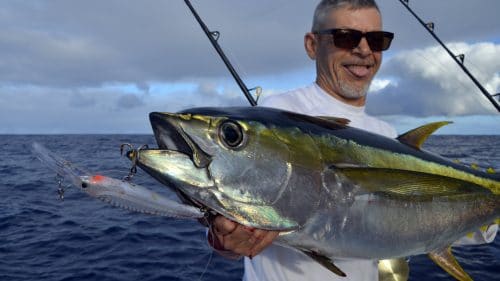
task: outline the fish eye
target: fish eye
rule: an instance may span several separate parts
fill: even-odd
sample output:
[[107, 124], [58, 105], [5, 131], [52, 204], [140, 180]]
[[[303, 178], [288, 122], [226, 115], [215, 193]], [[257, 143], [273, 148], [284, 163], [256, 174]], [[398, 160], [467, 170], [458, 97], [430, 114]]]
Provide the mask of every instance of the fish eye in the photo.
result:
[[244, 139], [243, 131], [240, 125], [237, 123], [233, 121], [225, 121], [220, 125], [219, 130], [219, 137], [225, 145], [229, 148], [236, 148], [241, 145]]

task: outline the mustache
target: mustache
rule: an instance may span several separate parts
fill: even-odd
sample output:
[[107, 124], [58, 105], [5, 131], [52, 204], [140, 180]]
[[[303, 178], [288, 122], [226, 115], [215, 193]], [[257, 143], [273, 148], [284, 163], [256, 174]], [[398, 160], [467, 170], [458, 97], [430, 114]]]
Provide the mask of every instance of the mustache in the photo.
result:
[[351, 59], [349, 60], [344, 62], [341, 64], [345, 66], [348, 65], [357, 65], [370, 66], [374, 66], [375, 64], [375, 62], [371, 59]]

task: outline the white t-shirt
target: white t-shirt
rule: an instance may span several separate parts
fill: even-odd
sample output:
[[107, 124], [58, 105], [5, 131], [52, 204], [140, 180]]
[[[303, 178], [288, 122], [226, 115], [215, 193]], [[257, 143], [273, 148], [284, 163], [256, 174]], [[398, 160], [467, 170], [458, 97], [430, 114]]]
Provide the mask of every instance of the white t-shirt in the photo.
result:
[[[275, 245], [271, 245], [253, 259], [245, 258], [244, 262], [245, 268], [244, 281], [317, 281], [339, 280], [346, 281], [378, 280], [378, 261], [364, 260], [334, 260], [335, 264], [346, 273], [347, 277], [339, 277], [315, 261], [301, 253], [293, 250]], [[346, 118], [350, 120], [349, 126], [359, 128], [393, 138], [397, 136], [395, 129], [385, 122], [366, 114], [364, 107], [352, 106], [339, 101], [328, 94], [315, 83], [307, 87], [271, 96], [262, 101], [258, 106], [272, 107], [314, 116], [332, 116]]]
[[299, 113], [314, 116], [330, 116], [346, 118], [350, 120], [349, 126], [362, 129], [368, 131], [393, 138], [397, 137], [396, 130], [389, 124], [381, 120], [366, 114], [364, 106], [360, 107], [348, 105], [336, 99], [328, 94], [315, 83], [306, 87], [268, 97], [263, 100], [259, 105], [260, 106], [277, 108]]

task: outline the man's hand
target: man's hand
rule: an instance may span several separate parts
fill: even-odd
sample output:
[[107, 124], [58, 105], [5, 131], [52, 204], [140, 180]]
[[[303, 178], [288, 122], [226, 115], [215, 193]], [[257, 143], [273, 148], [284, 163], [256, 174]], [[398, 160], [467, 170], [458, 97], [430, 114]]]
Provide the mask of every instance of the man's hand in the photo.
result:
[[235, 257], [233, 256], [226, 255], [221, 252], [229, 251], [235, 254], [247, 256], [251, 258], [255, 256], [272, 243], [275, 238], [279, 233], [278, 231], [271, 231], [252, 228], [239, 224], [219, 215], [212, 221], [211, 230], [214, 233], [209, 233], [209, 242], [210, 240], [210, 235], [215, 240], [210, 244], [223, 255], [229, 257]]

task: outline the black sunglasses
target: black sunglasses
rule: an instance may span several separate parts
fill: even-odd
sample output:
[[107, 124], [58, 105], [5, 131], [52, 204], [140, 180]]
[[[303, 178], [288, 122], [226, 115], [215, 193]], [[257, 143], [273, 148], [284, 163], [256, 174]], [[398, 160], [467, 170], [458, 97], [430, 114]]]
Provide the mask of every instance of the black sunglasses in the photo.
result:
[[383, 31], [379, 31], [363, 32], [358, 30], [350, 29], [329, 29], [313, 32], [313, 34], [323, 34], [321, 35], [330, 34], [333, 36], [333, 42], [336, 47], [346, 49], [352, 49], [356, 48], [359, 44], [362, 38], [365, 37], [371, 50], [376, 52], [380, 51], [384, 51], [389, 49], [391, 42], [394, 37], [394, 33]]

